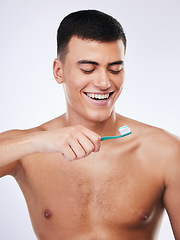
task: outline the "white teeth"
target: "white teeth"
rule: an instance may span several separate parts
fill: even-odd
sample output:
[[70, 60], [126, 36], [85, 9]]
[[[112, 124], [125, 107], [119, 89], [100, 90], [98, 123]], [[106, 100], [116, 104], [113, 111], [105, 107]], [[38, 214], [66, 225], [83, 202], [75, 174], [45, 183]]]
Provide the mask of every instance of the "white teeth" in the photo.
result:
[[92, 93], [87, 93], [87, 96], [94, 99], [94, 98], [99, 99], [108, 99], [109, 98], [109, 94], [92, 94], [94, 93], [90, 94]]

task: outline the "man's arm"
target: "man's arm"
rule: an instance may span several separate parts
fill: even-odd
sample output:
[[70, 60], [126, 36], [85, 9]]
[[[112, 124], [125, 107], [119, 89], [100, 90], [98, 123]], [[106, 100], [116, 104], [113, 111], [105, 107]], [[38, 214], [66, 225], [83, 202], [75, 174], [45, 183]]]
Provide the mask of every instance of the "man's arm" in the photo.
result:
[[167, 157], [169, 157], [169, 159], [166, 158], [165, 161], [167, 162], [165, 174], [165, 190], [163, 198], [164, 205], [167, 211], [170, 220], [174, 235], [176, 240], [180, 240], [180, 141], [176, 140], [172, 142], [172, 146], [169, 146], [169, 151], [168, 149]]
[[19, 160], [26, 156], [30, 154], [39, 152], [42, 153], [61, 153], [65, 159], [70, 161], [88, 156], [90, 153], [94, 152], [99, 151], [100, 145], [100, 136], [86, 128], [82, 126], [78, 125], [76, 126], [63, 128], [50, 131], [45, 131], [39, 128], [28, 130], [20, 131], [22, 130], [14, 130], [6, 132], [0, 134], [0, 177], [1, 177], [7, 174], [10, 174], [17, 164]]
[[11, 174], [14, 170], [18, 164], [18, 160], [29, 154], [30, 154], [36, 151], [35, 149], [35, 145], [32, 144], [35, 130], [9, 130], [11, 131], [4, 132], [0, 134], [0, 177]]

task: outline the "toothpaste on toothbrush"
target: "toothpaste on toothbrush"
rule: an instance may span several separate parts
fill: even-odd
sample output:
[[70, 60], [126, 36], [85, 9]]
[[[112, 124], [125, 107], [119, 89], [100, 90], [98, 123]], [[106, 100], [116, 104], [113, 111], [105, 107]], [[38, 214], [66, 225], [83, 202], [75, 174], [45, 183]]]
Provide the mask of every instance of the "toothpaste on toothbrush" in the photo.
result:
[[127, 126], [120, 127], [119, 129], [120, 135], [124, 135], [131, 132], [130, 128], [126, 125]]
[[132, 133], [129, 127], [127, 125], [119, 128], [120, 135], [118, 136], [109, 136], [101, 137], [101, 141], [112, 139], [120, 138], [128, 135]]

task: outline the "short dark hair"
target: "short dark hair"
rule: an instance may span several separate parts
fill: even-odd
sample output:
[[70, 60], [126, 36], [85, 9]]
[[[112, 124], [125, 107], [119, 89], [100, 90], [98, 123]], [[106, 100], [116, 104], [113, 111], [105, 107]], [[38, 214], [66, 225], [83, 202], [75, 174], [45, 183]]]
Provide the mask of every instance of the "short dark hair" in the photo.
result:
[[120, 23], [116, 19], [111, 16], [99, 11], [95, 10], [83, 10], [71, 13], [64, 18], [60, 24], [57, 33], [57, 54], [58, 58], [63, 62], [68, 51], [68, 44], [72, 37], [75, 36], [81, 39], [92, 40], [103, 42], [110, 42], [122, 39], [125, 48], [126, 50], [126, 37], [123, 29]]

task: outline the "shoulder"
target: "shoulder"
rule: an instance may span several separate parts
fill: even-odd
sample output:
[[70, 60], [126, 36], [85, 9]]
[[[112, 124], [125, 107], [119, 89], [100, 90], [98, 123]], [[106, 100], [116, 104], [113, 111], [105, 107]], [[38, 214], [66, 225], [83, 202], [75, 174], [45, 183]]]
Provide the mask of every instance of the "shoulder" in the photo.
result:
[[42, 131], [51, 130], [52, 130], [65, 127], [65, 117], [66, 116], [62, 115], [58, 117], [42, 124], [43, 125], [38, 126], [38, 129]]
[[147, 125], [145, 125], [144, 130], [146, 131], [143, 131], [143, 136], [144, 136], [146, 140], [151, 141], [149, 142], [153, 145], [157, 144], [158, 146], [159, 147], [163, 147], [164, 149], [165, 145], [169, 149], [173, 147], [177, 147], [178, 146], [180, 142], [180, 138], [178, 136], [174, 135], [171, 133], [163, 129]]
[[170, 185], [168, 184], [177, 180], [175, 179], [180, 179], [180, 138], [167, 132], [165, 132], [161, 135], [163, 136], [159, 136], [158, 143], [160, 151], [160, 156], [162, 156], [162, 160], [161, 163], [163, 167], [165, 179], [165, 186]]
[[172, 134], [163, 129], [146, 124], [138, 121], [123, 117], [123, 121], [129, 126], [132, 132], [132, 138], [134, 135], [134, 139], [139, 143], [141, 150], [147, 154], [152, 157], [159, 158], [159, 160], [167, 161], [166, 163], [172, 159], [173, 158], [178, 158], [178, 157], [180, 153], [180, 139], [179, 137]]
[[41, 131], [51, 130], [59, 128], [65, 127], [64, 120], [64, 115], [61, 116], [56, 118], [42, 124], [38, 126], [33, 128], [25, 129], [22, 130], [18, 129], [8, 130], [0, 133], [0, 140], [2, 139], [9, 138], [13, 137], [20, 136], [31, 133]]
[[149, 146], [165, 147], [166, 145], [168, 148], [168, 149], [172, 148], [176, 148], [179, 146], [180, 142], [180, 137], [174, 135], [170, 133], [163, 129], [153, 126], [128, 118], [122, 117], [122, 121], [126, 123], [130, 128], [135, 138], [136, 138], [142, 142], [150, 144]]
[[164, 158], [165, 159], [169, 157], [175, 156], [179, 152], [180, 148], [180, 138], [170, 133], [165, 130], [159, 128], [153, 127], [147, 127], [147, 130], [145, 135], [144, 136], [144, 142], [149, 145], [149, 147], [155, 150], [156, 150], [157, 153], [158, 151], [160, 156], [161, 154]]
[[140, 125], [138, 132], [140, 141], [142, 145], [143, 146], [150, 151], [151, 151], [152, 155], [156, 154], [157, 157], [158, 155], [160, 159], [162, 158], [164, 162], [167, 158], [167, 161], [173, 157], [178, 156], [180, 149], [180, 138], [163, 129], [148, 125], [139, 123], [141, 124]]
[[137, 151], [139, 159], [142, 159], [141, 163], [147, 166], [148, 171], [158, 177], [165, 186], [172, 186], [177, 179], [180, 179], [180, 138], [160, 128], [159, 128], [133, 120], [124, 117], [123, 122], [129, 126], [132, 132], [131, 137], [132, 141], [136, 143], [138, 147]]
[[142, 124], [139, 131], [139, 137], [140, 147], [144, 155], [152, 167], [160, 169], [158, 171], [164, 179], [164, 183], [167, 184], [168, 181], [172, 180], [176, 177], [180, 178], [180, 138], [170, 133], [165, 130], [155, 127]]

